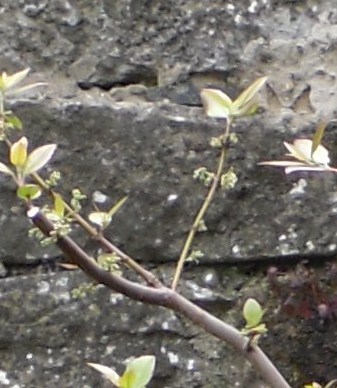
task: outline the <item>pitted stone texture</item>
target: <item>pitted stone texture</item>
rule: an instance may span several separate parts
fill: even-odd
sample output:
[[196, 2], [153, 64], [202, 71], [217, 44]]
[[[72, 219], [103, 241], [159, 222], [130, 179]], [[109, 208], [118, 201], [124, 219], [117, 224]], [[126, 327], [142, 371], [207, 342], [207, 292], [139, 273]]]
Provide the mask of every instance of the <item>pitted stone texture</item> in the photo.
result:
[[69, 83], [88, 89], [97, 86], [105, 90], [131, 84], [141, 84], [148, 88], [146, 99], [154, 100], [169, 99], [180, 104], [193, 105], [200, 104], [198, 93], [200, 86], [209, 85], [224, 87], [230, 94], [234, 94], [244, 87], [245, 83], [261, 75], [268, 75], [272, 95], [276, 94], [275, 103], [270, 109], [279, 110], [290, 109], [301, 115], [333, 115], [336, 104], [335, 81], [335, 64], [336, 14], [333, 0], [318, 3], [314, 1], [288, 2], [261, 0], [240, 3], [236, 2], [224, 4], [221, 0], [206, 4], [202, 1], [171, 0], [164, 3], [142, 0], [133, 0], [118, 2], [109, 0], [83, 1], [79, 2], [62, 0], [52, 1], [39, 0], [35, 1], [1, 2], [2, 30], [0, 66], [9, 71], [29, 66], [40, 75], [50, 80], [63, 78], [62, 83]]
[[[109, 198], [100, 207], [104, 210], [127, 194], [129, 199], [115, 217], [106, 235], [140, 261], [176, 260], [194, 215], [207, 191], [205, 187], [192, 179], [193, 171], [202, 166], [215, 170], [218, 151], [208, 145], [209, 139], [222, 133], [223, 123], [205, 118], [200, 109], [169, 104], [114, 102], [103, 92], [92, 98], [91, 92], [81, 92], [81, 98], [69, 100], [26, 102], [16, 103], [13, 108], [26, 124], [32, 145], [54, 142], [58, 144], [58, 149], [48, 170], [59, 169], [63, 176], [61, 192], [68, 198], [72, 188], [79, 187], [89, 196], [83, 211], [84, 215], [92, 211], [91, 196], [97, 189]], [[228, 193], [219, 190], [205, 220], [208, 231], [198, 234], [193, 248], [204, 252], [203, 262], [254, 260], [269, 258], [306, 255], [331, 256], [336, 250], [335, 218], [336, 214], [336, 180], [334, 174], [298, 173], [286, 178], [282, 170], [258, 166], [258, 161], [280, 159], [285, 151], [282, 140], [292, 140], [281, 123], [276, 124], [267, 114], [239, 120], [232, 129], [239, 137], [239, 142], [228, 151], [228, 166], [233, 166], [238, 175], [239, 181], [236, 187]], [[28, 226], [15, 200], [7, 177], [0, 176], [3, 182], [2, 227], [17, 239], [10, 238], [5, 232], [0, 235], [2, 256], [8, 264], [13, 260], [21, 261], [27, 258], [42, 258], [44, 250], [25, 238]], [[324, 143], [334, 150], [335, 126], [330, 123]], [[310, 136], [315, 128], [309, 127], [301, 133], [301, 137]], [[53, 249], [45, 258], [58, 254]]]
[[[51, 387], [109, 387], [102, 377], [86, 365], [89, 362], [97, 362], [113, 367], [120, 373], [125, 369], [123, 362], [130, 357], [153, 353], [157, 357], [155, 375], [149, 387], [156, 388], [178, 388], [183, 386], [200, 387], [206, 386], [213, 387], [223, 384], [228, 385], [235, 381], [242, 386], [246, 384], [263, 384], [254, 374], [248, 364], [219, 341], [204, 334], [194, 327], [184, 323], [176, 314], [164, 309], [133, 302], [102, 287], [83, 296], [79, 299], [72, 299], [72, 291], [88, 281], [82, 274], [61, 272], [51, 275], [9, 278], [2, 281], [0, 285], [0, 353], [1, 357], [0, 370], [0, 382], [5, 386], [26, 388]], [[224, 368], [224, 354], [229, 367]], [[219, 313], [225, 315], [224, 309]]]

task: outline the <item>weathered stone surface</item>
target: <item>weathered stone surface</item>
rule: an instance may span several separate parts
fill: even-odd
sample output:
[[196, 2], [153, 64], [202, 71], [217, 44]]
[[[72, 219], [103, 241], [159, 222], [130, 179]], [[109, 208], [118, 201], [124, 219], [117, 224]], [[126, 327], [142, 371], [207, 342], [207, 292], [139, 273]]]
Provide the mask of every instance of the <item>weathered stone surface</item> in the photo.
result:
[[[140, 260], [160, 261], [176, 259], [196, 209], [200, 206], [207, 189], [192, 179], [193, 170], [201, 166], [215, 170], [217, 151], [208, 146], [209, 137], [221, 134], [223, 124], [204, 118], [200, 109], [167, 104], [112, 102], [104, 92], [94, 98], [82, 91], [82, 98], [59, 101], [45, 105], [41, 102], [24, 102], [15, 104], [14, 108], [18, 115], [24, 119], [33, 143], [57, 142], [59, 148], [51, 168], [59, 169], [63, 176], [62, 189], [66, 196], [73, 187], [79, 187], [90, 197], [96, 189], [108, 196], [107, 205], [127, 194], [129, 198], [122, 211], [116, 215], [111, 231], [107, 232], [116, 242]], [[287, 179], [282, 171], [258, 166], [259, 161], [278, 157], [283, 154], [282, 140], [291, 138], [280, 124], [269, 127], [270, 119], [266, 118], [266, 114], [252, 119], [243, 119], [235, 125], [234, 130], [239, 136], [239, 143], [230, 150], [228, 165], [233, 166], [238, 173], [239, 181], [235, 189], [228, 193], [219, 192], [205, 220], [208, 230], [198, 236], [195, 247], [205, 253], [205, 261], [234, 261], [293, 255], [315, 254], [328, 255], [336, 251], [334, 224], [336, 201], [334, 193], [336, 182], [334, 174], [299, 173]], [[22, 245], [22, 251], [12, 248], [18, 244], [3, 234], [1, 246], [7, 261], [25, 259], [32, 245], [28, 242]], [[8, 210], [9, 206], [3, 200], [3, 225], [24, 240], [27, 227], [25, 222], [19, 221], [20, 229], [16, 231], [20, 212], [14, 217]], [[334, 126], [330, 124], [326, 142], [333, 144]], [[12, 191], [8, 190], [2, 194], [12, 202]], [[90, 202], [84, 211], [89, 212], [91, 207]]]
[[[132, 355], [155, 354], [157, 358], [156, 376], [150, 387], [180, 387], [184, 384], [193, 387], [214, 386], [224, 384], [229, 386], [234, 380], [241, 384], [261, 384], [248, 365], [229, 349], [218, 341], [186, 323], [172, 312], [132, 302], [121, 296], [100, 288], [79, 299], [72, 299], [72, 291], [80, 287], [87, 281], [82, 274], [62, 272], [50, 275], [10, 278], [3, 280], [0, 284], [0, 348], [1, 362], [0, 370], [6, 372], [0, 379], [1, 386], [36, 387], [107, 387], [99, 375], [86, 366], [86, 362], [98, 362], [113, 366], [122, 372], [124, 360]], [[231, 303], [220, 299], [211, 301], [210, 296], [215, 294], [211, 288], [202, 288], [190, 280], [187, 285], [191, 298], [217, 309], [220, 315], [224, 315]], [[226, 354], [227, 366], [223, 368], [223, 359]], [[26, 302], [21, 302], [24, 293]]]
[[[332, 165], [336, 164], [335, 150], [336, 62], [336, 13], [334, 0], [286, 2], [258, 0], [232, 3], [177, 0], [162, 2], [139, 0], [120, 1], [104, 0], [86, 1], [0, 0], [0, 68], [12, 72], [28, 66], [32, 68], [32, 80], [47, 80], [50, 84], [46, 92], [34, 98], [30, 95], [12, 102], [11, 107], [24, 122], [32, 146], [56, 141], [58, 149], [49, 169], [57, 168], [63, 173], [62, 192], [66, 197], [72, 188], [78, 186], [89, 195], [84, 211], [89, 212], [91, 195], [98, 190], [107, 196], [101, 207], [106, 208], [127, 193], [129, 198], [108, 232], [113, 241], [140, 261], [160, 262], [176, 260], [191, 222], [205, 194], [205, 189], [192, 179], [193, 170], [203, 165], [214, 170], [217, 152], [208, 146], [209, 138], [222, 133], [223, 123], [205, 118], [200, 107], [199, 89], [205, 86], [221, 87], [233, 97], [258, 76], [268, 75], [264, 112], [256, 117], [239, 120], [232, 129], [239, 135], [239, 143], [229, 151], [228, 165], [234, 166], [240, 179], [237, 185], [230, 193], [219, 192], [205, 220], [208, 231], [197, 236], [195, 247], [206, 253], [202, 263], [213, 266], [244, 261], [283, 260], [306, 258], [329, 258], [336, 254], [336, 177], [330, 174], [298, 173], [286, 178], [280, 170], [256, 166], [260, 160], [279, 159], [284, 152], [282, 142], [312, 135], [318, 118], [324, 116], [331, 120], [324, 141], [332, 153]], [[89, 371], [86, 383], [79, 370], [91, 355], [110, 364], [104, 341], [90, 350], [90, 340], [77, 349], [72, 333], [80, 330], [83, 338], [100, 338], [110, 334], [118, 315], [106, 318], [105, 314], [110, 298], [102, 289], [102, 303], [90, 310], [91, 299], [79, 302], [59, 299], [57, 282], [66, 279], [63, 291], [67, 294], [74, 278], [70, 275], [56, 274], [46, 278], [4, 279], [0, 284], [5, 316], [11, 324], [1, 326], [0, 348], [5, 349], [3, 370], [7, 372], [11, 386], [16, 383], [23, 387], [51, 386], [97, 386], [101, 380]], [[28, 222], [13, 194], [13, 185], [1, 174], [0, 232], [1, 277], [29, 269], [20, 265], [45, 263], [58, 258], [60, 253], [53, 247], [46, 249], [33, 244], [27, 237]], [[247, 387], [247, 381], [236, 376], [244, 362], [235, 360], [233, 381], [223, 373], [222, 363], [202, 361], [212, 357], [206, 340], [186, 338], [185, 326], [172, 334], [162, 330], [149, 333], [155, 351], [168, 344], [177, 352], [185, 346], [184, 363], [197, 348], [199, 368], [189, 374], [178, 368], [176, 380], [169, 380], [172, 369], [168, 362], [160, 361], [159, 379], [167, 378], [167, 386], [221, 386], [221, 379]], [[282, 352], [275, 344], [281, 334], [288, 333], [293, 346], [299, 336], [300, 345], [289, 352], [296, 355], [309, 340], [320, 351], [329, 335], [321, 327], [314, 332], [309, 322], [294, 330], [278, 328], [269, 338], [274, 357]], [[124, 349], [127, 338], [118, 336], [111, 341], [120, 355], [118, 362], [138, 350], [142, 354], [144, 341], [131, 323], [139, 318], [134, 305], [123, 329], [133, 340], [132, 352]], [[294, 358], [280, 361], [287, 376], [295, 383], [295, 372], [289, 365], [296, 365], [301, 380], [334, 378], [334, 370], [329, 368], [327, 349], [326, 371], [315, 367], [320, 357], [311, 359], [312, 370], [304, 372]], [[76, 230], [73, 235], [93, 254], [96, 247]], [[46, 317], [47, 326], [30, 323], [34, 315]], [[48, 367], [48, 349], [52, 350], [52, 364], [60, 363], [59, 371]], [[50, 294], [41, 296], [39, 284], [51, 284]], [[26, 308], [16, 309], [23, 294], [28, 296]], [[31, 353], [38, 366], [29, 375], [30, 359]], [[83, 322], [75, 311], [87, 306]], [[31, 338], [25, 328], [38, 327]], [[120, 308], [126, 312], [129, 306], [123, 299]], [[63, 348], [72, 348], [66, 358], [63, 354]], [[15, 354], [8, 353], [15, 339]], [[26, 292], [29, 284], [34, 284], [31, 294]], [[65, 329], [64, 337], [54, 334]], [[72, 365], [64, 373], [63, 365]], [[250, 296], [249, 287], [242, 294]], [[156, 315], [150, 308], [149, 317]], [[324, 340], [318, 335], [324, 331]]]
[[[100, 190], [115, 200], [125, 193], [130, 193], [129, 203], [118, 217], [113, 233], [117, 241], [140, 259], [176, 259], [184, 236], [205, 191], [190, 179], [194, 169], [204, 165], [214, 169], [216, 153], [207, 146], [208, 138], [221, 130], [221, 124], [203, 118], [200, 110], [162, 102], [157, 105], [148, 101], [167, 98], [180, 104], [200, 104], [197, 91], [202, 85], [216, 83], [234, 94], [247, 84], [242, 79], [250, 80], [260, 74], [270, 75], [267, 90], [268, 109], [263, 117], [239, 121], [235, 129], [240, 135], [240, 144], [233, 152], [229, 162], [238, 169], [240, 181], [236, 189], [228, 195], [220, 194], [206, 221], [210, 231], [201, 236], [197, 244], [205, 253], [207, 261], [241, 259], [310, 253], [328, 254], [335, 251], [335, 235], [332, 228], [335, 200], [333, 194], [336, 180], [330, 175], [313, 179], [302, 173], [286, 181], [280, 173], [256, 167], [256, 161], [282, 155], [281, 140], [291, 139], [294, 131], [307, 136], [313, 131], [313, 120], [321, 114], [333, 114], [334, 98], [333, 36], [334, 16], [326, 3], [319, 6], [305, 2], [295, 5], [280, 6], [276, 3], [252, 2], [249, 7], [216, 4], [205, 7], [187, 2], [159, 5], [149, 2], [128, 2], [112, 7], [110, 1], [80, 4], [60, 0], [51, 4], [44, 2], [4, 4], [2, 14], [19, 22], [4, 26], [2, 66], [9, 70], [29, 65], [51, 84], [45, 98], [35, 103], [17, 103], [14, 107], [23, 119], [35, 144], [53, 140], [59, 144], [58, 160], [55, 164], [71, 182], [65, 184], [65, 191], [77, 184], [87, 191]], [[16, 250], [4, 234], [1, 246], [3, 259], [9, 261], [42, 256], [41, 251]], [[24, 228], [8, 210], [4, 210], [2, 224], [12, 233], [24, 234]], [[107, 92], [93, 90], [94, 85], [111, 91]], [[308, 223], [315, 222], [315, 228], [304, 228]], [[304, 212], [301, 205], [304, 201], [309, 204]], [[2, 202], [7, 209], [15, 205]], [[213, 243], [214, 232], [217, 236], [217, 244]], [[332, 124], [328, 131], [333, 138]], [[333, 148], [333, 139], [327, 142]], [[141, 84], [123, 88], [119, 86]], [[90, 89], [84, 93], [79, 88]]]
[[[160, 308], [145, 306], [113, 293], [101, 287], [78, 299], [72, 297], [74, 290], [81, 290], [89, 281], [79, 272], [58, 272], [51, 274], [24, 276], [4, 279], [0, 283], [0, 382], [3, 386], [28, 388], [39, 387], [108, 387], [98, 375], [86, 366], [86, 362], [98, 362], [116, 367], [121, 374], [123, 367], [123, 361], [132, 355], [155, 354], [157, 358], [156, 374], [150, 388], [178, 388], [182, 386], [203, 387], [231, 386], [259, 388], [266, 388], [265, 384], [257, 377], [250, 365], [226, 345], [211, 337], [173, 313]], [[203, 266], [187, 271], [182, 286], [182, 292], [192, 300], [227, 322], [239, 327], [243, 325], [240, 311], [246, 296], [258, 298], [267, 310], [265, 321], [269, 330], [260, 343], [267, 353], [289, 380], [292, 386], [298, 386], [312, 380], [325, 381], [333, 379], [336, 373], [336, 366], [330, 362], [336, 345], [334, 322], [315, 319], [307, 320], [289, 319], [276, 311], [280, 302], [269, 292], [264, 272], [254, 267], [241, 267], [241, 269], [216, 264], [212, 269]], [[173, 268], [158, 266], [157, 270], [164, 280]], [[323, 271], [317, 271], [318, 277], [323, 276]]]

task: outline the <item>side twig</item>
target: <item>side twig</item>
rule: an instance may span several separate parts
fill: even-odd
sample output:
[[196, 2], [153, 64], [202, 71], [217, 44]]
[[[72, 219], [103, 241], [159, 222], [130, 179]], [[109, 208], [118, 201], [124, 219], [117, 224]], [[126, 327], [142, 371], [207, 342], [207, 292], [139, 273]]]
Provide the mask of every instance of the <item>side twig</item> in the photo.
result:
[[227, 148], [227, 141], [229, 134], [230, 126], [231, 122], [228, 118], [222, 141], [222, 146], [219, 157], [217, 169], [215, 174], [211, 185], [207, 195], [200, 209], [195, 218], [191, 227], [188, 235], [186, 239], [177, 264], [172, 284], [172, 289], [176, 290], [177, 286], [183, 270], [183, 268], [192, 244], [201, 222], [203, 220], [206, 213], [214, 197], [216, 191], [218, 187], [224, 167]]
[[[63, 204], [66, 210], [73, 218], [83, 229], [87, 234], [99, 242], [106, 252], [115, 253], [119, 257], [123, 264], [130, 268], [141, 277], [143, 278], [148, 285], [156, 288], [161, 287], [161, 283], [152, 273], [148, 271], [140, 265], [134, 260], [118, 248], [107, 239], [105, 237], [101, 232], [99, 232], [84, 219], [79, 213], [75, 212], [72, 208], [67, 202], [63, 200]], [[55, 198], [56, 194], [37, 172], [30, 174], [33, 179], [40, 187], [43, 190], [53, 199]], [[6, 137], [4, 139], [8, 149], [11, 149], [12, 145], [11, 141]]]
[[[63, 200], [63, 202], [65, 209], [73, 218], [87, 233], [91, 237], [98, 241], [105, 250], [110, 253], [115, 253], [121, 260], [125, 265], [133, 270], [145, 280], [148, 285], [157, 288], [162, 286], [161, 282], [152, 273], [148, 271], [143, 267], [113, 244], [100, 232], [99, 232], [84, 219], [79, 213], [75, 212], [72, 208], [67, 202]], [[33, 173], [32, 177], [39, 186], [44, 190], [53, 198], [56, 194], [45, 182], [37, 173]]]

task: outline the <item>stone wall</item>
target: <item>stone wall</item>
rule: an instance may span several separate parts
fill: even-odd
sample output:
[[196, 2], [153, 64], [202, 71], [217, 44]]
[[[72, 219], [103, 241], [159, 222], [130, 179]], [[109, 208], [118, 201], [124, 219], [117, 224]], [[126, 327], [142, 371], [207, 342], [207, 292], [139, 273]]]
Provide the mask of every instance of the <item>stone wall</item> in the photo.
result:
[[[255, 295], [268, 306], [273, 326], [263, 344], [295, 387], [305, 381], [331, 379], [337, 376], [336, 366], [331, 363], [336, 346], [321, 354], [322, 343], [335, 341], [331, 327], [319, 326], [324, 335], [316, 338], [316, 322], [291, 322], [291, 329], [276, 312], [277, 304], [266, 285], [265, 274], [268, 263], [283, 262], [292, 267], [293, 262], [304, 259], [325, 261], [334, 257], [337, 249], [335, 223], [337, 205], [335, 175], [329, 174], [298, 173], [286, 178], [281, 170], [257, 166], [258, 161], [279, 158], [285, 151], [281, 142], [312, 135], [319, 117], [330, 120], [323, 143], [331, 150], [332, 166], [335, 160], [335, 135], [337, 14], [333, 1], [215, 1], [96, 0], [90, 1], [0, 0], [0, 68], [10, 73], [28, 67], [32, 69], [31, 80], [48, 81], [49, 87], [39, 94], [29, 94], [11, 102], [11, 107], [25, 124], [25, 130], [33, 146], [56, 141], [58, 149], [49, 169], [59, 169], [63, 176], [62, 189], [65, 196], [77, 185], [89, 196], [84, 211], [91, 209], [91, 197], [96, 190], [105, 195], [104, 208], [127, 194], [130, 198], [115, 218], [108, 235], [133, 257], [168, 277], [177, 258], [190, 224], [205, 194], [205, 189], [192, 179], [193, 171], [202, 165], [214, 170], [217, 152], [208, 145], [209, 139], [221, 133], [224, 123], [206, 118], [201, 108], [199, 91], [204, 86], [219, 87], [234, 97], [258, 76], [268, 76], [263, 109], [257, 116], [238, 120], [233, 127], [240, 141], [230, 152], [228, 163], [238, 172], [239, 182], [230, 193], [219, 192], [206, 218], [208, 230], [196, 238], [195, 247], [206, 254], [198, 267], [188, 267], [182, 288], [228, 322], [241, 325], [239, 309], [245, 296]], [[100, 289], [83, 300], [73, 300], [70, 291], [84, 281], [82, 274], [62, 272], [55, 263], [61, 257], [56, 248], [41, 248], [27, 237], [28, 224], [23, 211], [13, 194], [13, 187], [6, 177], [0, 176], [1, 191], [0, 248], [3, 278], [0, 282], [0, 380], [8, 387], [104, 387], [102, 379], [84, 365], [89, 361], [121, 366], [124, 359], [135, 354], [156, 353], [159, 365], [152, 387], [228, 387], [263, 387], [261, 383], [245, 362], [224, 345], [210, 338], [172, 313], [142, 306]], [[305, 361], [299, 356], [306, 341], [314, 341], [314, 350]], [[75, 236], [90, 252], [93, 244], [75, 231]], [[213, 284], [206, 282], [208, 272], [217, 278]]]

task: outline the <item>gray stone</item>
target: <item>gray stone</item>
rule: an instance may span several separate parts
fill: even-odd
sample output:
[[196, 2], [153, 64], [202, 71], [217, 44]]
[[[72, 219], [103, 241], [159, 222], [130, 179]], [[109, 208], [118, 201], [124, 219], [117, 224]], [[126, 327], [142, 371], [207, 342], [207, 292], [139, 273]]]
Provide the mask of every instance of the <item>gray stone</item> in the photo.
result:
[[[156, 355], [157, 361], [156, 374], [150, 387], [181, 387], [181, 383], [192, 387], [213, 386], [220, 384], [230, 384], [235, 380], [242, 383], [261, 383], [257, 377], [252, 374], [251, 368], [230, 349], [224, 347], [216, 340], [186, 323], [173, 312], [130, 301], [120, 295], [111, 293], [102, 287], [84, 292], [84, 286], [89, 283], [81, 273], [72, 273], [63, 272], [50, 275], [40, 275], [5, 279], [0, 284], [0, 325], [0, 347], [2, 379], [4, 386], [37, 387], [75, 387], [105, 387], [104, 380], [87, 366], [87, 362], [97, 362], [116, 368], [120, 374], [124, 370], [123, 362], [132, 355], [152, 354]], [[223, 316], [230, 305], [218, 303], [217, 307]], [[232, 354], [228, 359], [228, 367], [222, 368], [224, 354]], [[82, 293], [78, 300], [72, 297], [74, 290]], [[244, 370], [237, 368], [237, 361]], [[24, 293], [25, 303], [21, 302]]]

